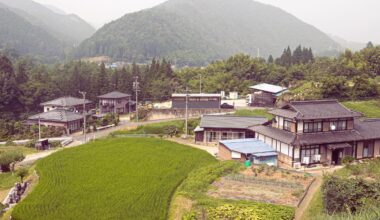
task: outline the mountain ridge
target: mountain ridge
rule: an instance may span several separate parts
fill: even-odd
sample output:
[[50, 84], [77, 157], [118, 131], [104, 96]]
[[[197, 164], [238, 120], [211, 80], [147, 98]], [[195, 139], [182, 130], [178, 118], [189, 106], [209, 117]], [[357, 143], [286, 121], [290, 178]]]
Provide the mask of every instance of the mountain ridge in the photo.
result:
[[164, 57], [172, 60], [180, 65], [203, 65], [216, 59], [223, 59], [235, 53], [246, 53], [256, 56], [258, 49], [265, 58], [270, 55], [279, 56], [285, 47], [290, 46], [294, 48], [300, 44], [307, 47], [312, 47], [315, 53], [319, 54], [340, 48], [339, 44], [334, 41], [321, 31], [279, 8], [249, 0], [237, 0], [232, 2], [227, 0], [170, 0], [155, 7], [128, 14], [102, 27], [91, 37], [82, 43], [76, 53], [77, 57], [105, 55], [110, 56], [115, 60], [146, 61], [154, 57]]

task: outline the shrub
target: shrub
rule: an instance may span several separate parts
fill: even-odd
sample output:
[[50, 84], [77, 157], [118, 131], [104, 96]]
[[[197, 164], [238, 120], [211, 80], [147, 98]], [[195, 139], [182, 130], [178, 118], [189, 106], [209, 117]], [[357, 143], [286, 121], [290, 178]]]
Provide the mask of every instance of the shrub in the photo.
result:
[[345, 165], [352, 164], [350, 163], [354, 162], [355, 158], [351, 156], [346, 156], [342, 159], [342, 163]]
[[10, 164], [14, 163], [14, 162], [23, 160], [24, 158], [24, 156], [22, 152], [20, 151], [8, 151], [0, 153], [0, 163], [1, 169], [3, 172], [7, 172], [11, 171], [11, 169]]
[[360, 178], [345, 178], [334, 176], [326, 176], [322, 187], [324, 206], [328, 214], [338, 213], [346, 211], [350, 213], [354, 213], [365, 205], [366, 200], [380, 200], [380, 183], [376, 182], [368, 182]]
[[27, 168], [21, 167], [23, 168], [19, 168], [16, 173], [16, 174], [20, 179], [21, 182], [23, 182], [24, 178], [29, 174], [29, 170]]
[[269, 219], [276, 220], [292, 220], [294, 217], [294, 209], [290, 207], [269, 204], [261, 203], [254, 203], [249, 205], [236, 205], [228, 204], [224, 205], [214, 208], [209, 208], [207, 211], [207, 219], [213, 220], [226, 219], [235, 219], [256, 220], [271, 220]]

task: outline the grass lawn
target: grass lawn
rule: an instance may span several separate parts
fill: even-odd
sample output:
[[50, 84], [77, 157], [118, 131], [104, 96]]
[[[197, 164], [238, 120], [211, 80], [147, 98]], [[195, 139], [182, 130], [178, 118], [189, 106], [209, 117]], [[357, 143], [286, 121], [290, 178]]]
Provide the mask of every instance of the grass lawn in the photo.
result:
[[95, 219], [168, 219], [168, 208], [173, 194], [176, 189], [193, 169], [217, 162], [214, 158], [206, 152], [175, 143], [153, 138], [109, 138], [103, 140], [99, 140], [76, 148], [68, 149], [58, 152], [38, 162], [36, 168], [40, 176], [40, 180], [36, 188], [26, 199], [16, 206], [12, 214], [13, 219], [21, 220], [26, 219], [31, 220], [36, 219], [40, 220]]
[[240, 109], [242, 110], [237, 110], [235, 114], [237, 116], [246, 116], [261, 117], [265, 117], [269, 119], [269, 120], [273, 118], [273, 116], [272, 115], [268, 113], [267, 109], [257, 109], [253, 110], [245, 109]]
[[0, 144], [0, 152], [13, 151], [13, 150], [20, 151], [25, 155], [36, 153], [39, 152], [34, 148], [29, 148], [22, 146], [1, 146]]
[[344, 105], [352, 110], [357, 111], [363, 113], [366, 117], [371, 118], [380, 118], [380, 100], [371, 100], [367, 101], [355, 101], [343, 102], [343, 106]]
[[[114, 135], [133, 134], [148, 134], [163, 135], [167, 132], [165, 128], [172, 127], [176, 127], [178, 134], [182, 134], [184, 133], [185, 125], [185, 120], [174, 120], [176, 121], [171, 121], [155, 123], [151, 124], [145, 125], [140, 126], [135, 129], [131, 130], [122, 130], [114, 132], [113, 133]], [[189, 132], [191, 133], [200, 122], [200, 120], [198, 119], [189, 119], [188, 125], [189, 127]]]

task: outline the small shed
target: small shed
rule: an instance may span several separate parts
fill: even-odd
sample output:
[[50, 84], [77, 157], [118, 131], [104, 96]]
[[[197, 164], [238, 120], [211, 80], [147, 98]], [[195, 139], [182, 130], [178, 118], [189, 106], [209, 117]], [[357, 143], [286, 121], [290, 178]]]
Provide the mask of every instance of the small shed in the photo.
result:
[[50, 149], [50, 147], [48, 139], [42, 139], [38, 140], [35, 144], [35, 148], [38, 150], [42, 150], [41, 151]]
[[219, 148], [219, 155], [220, 159], [225, 160], [237, 160], [243, 162], [249, 160], [254, 164], [266, 164], [272, 166], [277, 166], [277, 158], [278, 154], [272, 147], [265, 143], [259, 140], [255, 139], [240, 139], [236, 140], [232, 140], [220, 141]]

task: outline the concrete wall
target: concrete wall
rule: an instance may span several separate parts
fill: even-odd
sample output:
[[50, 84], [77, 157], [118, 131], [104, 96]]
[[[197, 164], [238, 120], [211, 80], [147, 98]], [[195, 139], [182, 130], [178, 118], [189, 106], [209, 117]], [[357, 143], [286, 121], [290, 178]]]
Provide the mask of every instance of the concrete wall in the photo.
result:
[[[186, 116], [186, 110], [184, 109], [153, 109], [148, 115], [147, 120], [157, 120], [168, 119], [181, 118], [185, 118]], [[227, 113], [231, 113], [235, 111], [232, 109], [188, 109], [188, 113], [189, 117], [199, 117], [206, 114]]]

